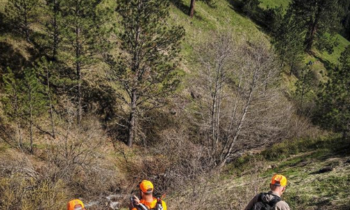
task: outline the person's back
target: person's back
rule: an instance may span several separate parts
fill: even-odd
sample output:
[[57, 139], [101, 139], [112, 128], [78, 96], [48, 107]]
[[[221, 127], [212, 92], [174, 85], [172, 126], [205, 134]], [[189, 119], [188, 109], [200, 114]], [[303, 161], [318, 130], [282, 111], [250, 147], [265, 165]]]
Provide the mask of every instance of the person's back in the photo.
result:
[[[157, 207], [158, 202], [157, 198], [153, 197], [153, 201], [152, 202], [148, 202], [144, 199], [141, 199], [140, 202], [142, 204], [148, 208], [149, 210], [153, 209], [157, 209], [158, 210]], [[161, 206], [163, 210], [167, 210], [166, 203], [163, 201], [159, 201], [161, 202]], [[137, 210], [142, 209], [141, 207], [137, 206], [135, 206], [135, 207], [131, 209], [133, 210]]]
[[286, 188], [287, 180], [284, 176], [280, 175], [274, 175], [272, 179], [270, 186], [271, 190], [267, 193], [261, 193], [255, 196], [249, 203], [246, 207], [245, 210], [270, 210], [268, 209], [275, 210], [290, 210], [290, 208], [288, 204], [284, 201], [282, 201], [281, 196], [285, 190]]
[[290, 209], [288, 204], [286, 202], [281, 200], [281, 198], [277, 195], [270, 191], [271, 192], [265, 193], [261, 193], [255, 196], [245, 209], [246, 210], [266, 210], [270, 209], [275, 210], [288, 210]]

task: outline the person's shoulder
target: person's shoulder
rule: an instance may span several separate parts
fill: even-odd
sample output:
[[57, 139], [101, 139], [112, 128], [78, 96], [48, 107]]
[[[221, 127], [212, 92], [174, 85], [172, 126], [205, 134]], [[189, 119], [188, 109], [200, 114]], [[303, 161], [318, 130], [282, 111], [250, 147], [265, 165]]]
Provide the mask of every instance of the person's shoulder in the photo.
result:
[[257, 194], [252, 198], [258, 198], [262, 195], [267, 193], [262, 192]]
[[290, 210], [290, 209], [289, 205], [284, 201], [282, 200], [278, 202], [277, 202], [275, 206], [277, 210]]
[[163, 199], [162, 201], [162, 205], [166, 205], [166, 203]]

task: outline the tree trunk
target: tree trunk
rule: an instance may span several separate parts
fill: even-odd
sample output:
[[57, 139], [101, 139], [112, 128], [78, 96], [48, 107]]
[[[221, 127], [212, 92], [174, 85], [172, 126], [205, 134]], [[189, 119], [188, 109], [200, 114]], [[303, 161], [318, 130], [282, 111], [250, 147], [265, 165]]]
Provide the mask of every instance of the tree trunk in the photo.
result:
[[309, 33], [308, 31], [307, 36], [305, 42], [305, 48], [306, 52], [311, 52], [311, 50], [313, 46], [316, 33], [317, 29], [316, 23], [312, 24], [309, 28]]
[[15, 99], [14, 103], [15, 109], [14, 107], [15, 111], [15, 121], [17, 126], [17, 130], [18, 144], [19, 148], [22, 149], [22, 141], [21, 128], [19, 120], [19, 110], [18, 99], [17, 92], [13, 93], [15, 94]]
[[252, 82], [249, 93], [243, 112], [243, 114], [240, 120], [234, 136], [233, 139], [227, 149], [227, 151], [228, 152], [224, 153], [225, 148], [222, 149], [220, 157], [220, 161], [218, 165], [219, 168], [222, 168], [224, 166], [228, 159], [239, 136], [240, 136], [240, 132], [242, 128], [245, 121], [246, 116], [250, 107], [251, 102], [256, 85], [257, 70], [255, 70], [252, 80]]
[[195, 0], [191, 0], [190, 8], [189, 12], [189, 16], [192, 18], [194, 14], [195, 6]]
[[29, 100], [29, 104], [30, 102], [29, 106], [30, 110], [29, 109], [30, 113], [30, 153], [33, 154], [33, 109], [32, 105], [33, 107], [32, 102], [33, 104], [32, 99], [31, 91], [30, 89], [28, 94]]
[[136, 90], [133, 90], [130, 104], [131, 110], [129, 118], [129, 123], [128, 138], [127, 145], [130, 147], [132, 147], [133, 142], [134, 138], [134, 136], [136, 128], [136, 122], [135, 124], [136, 119], [137, 115], [136, 117], [137, 98]]
[[24, 14], [25, 12], [24, 17], [24, 28], [25, 36], [27, 41], [30, 42], [29, 31], [28, 15], [28, 12], [26, 7], [23, 9], [25, 9]]
[[18, 145], [21, 150], [22, 150], [23, 147], [21, 146], [23, 145], [22, 142], [22, 141], [21, 126], [19, 122], [17, 122], [17, 129], [18, 141]]
[[55, 127], [53, 117], [53, 108], [51, 95], [50, 90], [50, 79], [49, 68], [47, 68], [47, 86], [48, 90], [47, 88], [47, 93], [49, 100], [49, 105], [50, 109], [49, 111], [51, 124], [52, 136], [55, 140]]
[[54, 11], [53, 24], [54, 29], [53, 40], [53, 47], [52, 58], [55, 62], [57, 59], [57, 51], [59, 39], [59, 35], [57, 19], [58, 13], [59, 7], [58, 9], [58, 4], [56, 0], [54, 0], [53, 4], [54, 8], [53, 7]]
[[212, 102], [211, 119], [211, 129], [212, 135], [211, 133], [212, 143], [211, 141], [213, 151], [213, 153], [215, 149], [216, 135], [216, 118], [217, 100], [217, 85], [218, 81], [216, 79], [215, 89], [213, 94], [212, 92]]
[[306, 36], [305, 45], [306, 49], [305, 47], [306, 52], [311, 52], [311, 50], [313, 46], [317, 30], [318, 22], [322, 12], [322, 8], [320, 5], [319, 7], [314, 20], [310, 23], [308, 31]]
[[[135, 33], [135, 37], [133, 37], [135, 40], [135, 45], [133, 48], [132, 69], [132, 70], [135, 74], [130, 95], [130, 106], [129, 104], [130, 110], [128, 130], [128, 135], [127, 146], [132, 147], [135, 136], [136, 126], [136, 120], [137, 114], [136, 116], [137, 102], [137, 88], [138, 80], [142, 78], [139, 71], [140, 59], [141, 61], [139, 48], [140, 44], [140, 38], [141, 28], [139, 24], [141, 23], [137, 22]], [[141, 10], [142, 4], [142, 0], [138, 5], [138, 9]]]
[[[80, 125], [81, 123], [82, 116], [81, 91], [81, 64], [79, 59], [80, 59], [81, 54], [80, 50], [81, 46], [80, 39], [80, 27], [78, 23], [77, 22], [75, 28], [76, 48], [75, 46], [76, 53], [75, 57], [76, 61], [75, 62], [76, 66], [77, 82], [77, 124]], [[79, 5], [77, 1], [76, 6], [76, 16], [79, 16]]]
[[240, 134], [240, 132], [245, 121], [245, 118], [248, 112], [248, 108], [249, 109], [252, 96], [253, 90], [251, 90], [250, 94], [244, 109], [244, 112], [241, 118], [237, 129], [235, 133], [235, 135], [228, 149], [228, 150], [223, 157], [219, 159], [221, 159], [219, 164], [218, 165], [219, 168], [222, 168], [225, 164], [228, 159], [230, 154], [233, 149], [233, 147], [235, 144]]
[[[76, 63], [77, 82], [78, 83], [77, 90], [77, 124], [79, 125], [81, 124], [82, 114], [82, 107], [81, 102], [82, 104], [81, 97], [81, 68], [80, 63], [78, 60]], [[77, 54], [77, 58], [79, 58], [78, 52]], [[77, 51], [79, 51], [78, 49]]]
[[347, 130], [343, 130], [342, 135], [343, 140], [346, 140], [347, 136]]

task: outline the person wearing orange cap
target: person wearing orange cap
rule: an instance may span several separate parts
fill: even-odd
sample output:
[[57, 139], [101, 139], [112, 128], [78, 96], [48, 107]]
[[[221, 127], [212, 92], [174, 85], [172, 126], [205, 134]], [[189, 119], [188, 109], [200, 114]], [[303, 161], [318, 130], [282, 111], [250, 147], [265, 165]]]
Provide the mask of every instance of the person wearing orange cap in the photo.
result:
[[165, 202], [159, 198], [153, 197], [154, 187], [152, 182], [147, 180], [144, 180], [139, 184], [141, 200], [135, 195], [133, 195], [129, 210], [167, 210], [167, 207]]
[[285, 192], [287, 184], [287, 179], [284, 175], [277, 174], [273, 176], [270, 185], [271, 192], [270, 190], [268, 193], [261, 193], [255, 196], [249, 203], [246, 207], [245, 210], [260, 210], [264, 209], [281, 210], [290, 210], [289, 206], [286, 202], [281, 200], [281, 195]]
[[82, 201], [78, 199], [74, 199], [74, 200], [69, 201], [67, 206], [67, 210], [85, 210], [85, 209], [84, 205]]

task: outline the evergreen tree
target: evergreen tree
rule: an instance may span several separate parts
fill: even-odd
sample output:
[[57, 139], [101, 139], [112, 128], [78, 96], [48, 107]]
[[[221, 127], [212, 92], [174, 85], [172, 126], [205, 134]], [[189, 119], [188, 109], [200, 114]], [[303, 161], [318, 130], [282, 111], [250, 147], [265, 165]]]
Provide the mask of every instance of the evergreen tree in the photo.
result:
[[251, 17], [253, 17], [257, 15], [258, 15], [259, 11], [259, 7], [260, 1], [258, 0], [246, 0], [243, 2], [243, 6], [242, 9], [244, 13]]
[[277, 32], [283, 23], [284, 8], [281, 4], [281, 6], [273, 8], [267, 8], [266, 10], [262, 10], [264, 11], [263, 23], [264, 22], [266, 28], [270, 30], [274, 36]]
[[11, 24], [16, 32], [17, 31], [24, 36], [27, 41], [30, 42], [31, 30], [30, 28], [33, 23], [37, 21], [38, 14], [37, 11], [37, 7], [39, 3], [39, 0], [9, 0], [5, 8], [5, 14], [7, 18], [11, 23]]
[[83, 92], [82, 85], [84, 78], [84, 71], [94, 62], [94, 55], [97, 51], [95, 44], [95, 40], [100, 36], [98, 28], [102, 25], [100, 17], [95, 13], [100, 0], [91, 0], [87, 1], [83, 0], [63, 0], [60, 6], [62, 10], [64, 29], [62, 35], [64, 42], [63, 44], [65, 48], [63, 49], [68, 59], [72, 62], [75, 73], [74, 78], [73, 78], [76, 82], [75, 94], [77, 109], [77, 124], [81, 124], [83, 105]]
[[57, 0], [45, 0], [46, 4], [45, 11], [48, 17], [46, 18], [44, 23], [46, 35], [47, 47], [49, 49], [48, 56], [55, 62], [58, 58], [58, 54], [59, 46], [62, 40], [61, 32], [63, 27], [62, 26], [62, 22], [61, 5], [61, 1]]
[[[326, 50], [331, 53], [336, 42], [329, 34], [333, 35], [338, 30], [340, 21], [339, 12], [343, 9], [339, 7], [339, 0], [293, 0], [289, 7], [289, 18], [293, 20], [292, 30], [296, 29], [298, 33], [301, 28], [303, 32], [304, 46], [306, 52], [310, 52], [312, 48], [316, 45], [318, 49], [322, 50]], [[297, 36], [301, 34], [295, 34]]]
[[341, 5], [340, 6], [344, 8], [342, 16], [342, 20], [341, 21], [343, 28], [341, 32], [345, 38], [350, 39], [350, 0], [340, 0]]
[[175, 90], [179, 84], [177, 67], [178, 55], [180, 51], [180, 43], [184, 36], [184, 28], [176, 26], [167, 27], [166, 22], [169, 16], [169, 0], [118, 0], [118, 6], [117, 10], [122, 18], [121, 24], [122, 30], [119, 34], [120, 43], [122, 52], [117, 62], [111, 62], [111, 68], [114, 78], [125, 92], [125, 94], [120, 94], [120, 98], [129, 106], [128, 133], [128, 146], [132, 146], [135, 135], [136, 127], [136, 121], [139, 111], [147, 108], [156, 108], [164, 105], [167, 96]]
[[332, 129], [343, 133], [343, 137], [346, 138], [347, 132], [349, 132], [350, 126], [350, 47], [347, 47], [341, 56], [340, 61], [340, 66], [330, 73], [328, 82], [324, 84], [322, 90], [318, 96], [318, 110], [314, 118], [314, 120], [324, 128]]
[[23, 143], [23, 139], [21, 130], [22, 128], [22, 122], [21, 118], [23, 110], [22, 106], [23, 102], [23, 97], [22, 97], [20, 81], [16, 79], [15, 75], [12, 70], [8, 68], [6, 73], [4, 73], [2, 78], [4, 86], [4, 93], [2, 97], [1, 96], [1, 101], [3, 104], [4, 113], [6, 114], [10, 121], [14, 122], [16, 125], [17, 135], [17, 139], [18, 147], [22, 149]]
[[24, 74], [24, 79], [21, 81], [23, 82], [22, 89], [24, 98], [23, 101], [24, 102], [23, 107], [23, 115], [29, 126], [30, 151], [33, 154], [33, 143], [34, 127], [36, 119], [42, 115], [45, 111], [47, 102], [45, 98], [43, 85], [40, 82], [38, 78], [37, 73], [35, 68], [26, 68]]
[[59, 86], [61, 82], [58, 78], [57, 72], [55, 71], [56, 69], [56, 65], [52, 61], [48, 61], [45, 57], [42, 57], [37, 63], [35, 68], [38, 74], [40, 81], [43, 86], [42, 90], [47, 102], [46, 103], [47, 107], [46, 110], [48, 110], [51, 127], [51, 131], [50, 135], [54, 138], [56, 137], [54, 118], [54, 104], [56, 103], [54, 91], [52, 87], [53, 85], [58, 86]]
[[285, 63], [289, 66], [290, 70], [290, 74], [294, 73], [294, 75], [298, 75], [297, 68], [297, 64], [302, 61], [303, 57], [303, 41], [301, 35], [302, 31], [292, 27], [292, 22], [290, 18], [290, 14], [288, 12], [283, 19], [281, 24], [276, 33], [276, 35], [273, 41], [275, 49], [281, 60], [283, 67]]
[[5, 112], [10, 119], [16, 123], [18, 128], [19, 141], [19, 146], [22, 147], [23, 146], [21, 130], [24, 126], [28, 126], [29, 134], [29, 151], [33, 154], [34, 132], [34, 127], [36, 124], [36, 120], [44, 113], [46, 109], [46, 105], [47, 101], [44, 94], [44, 86], [40, 82], [38, 78], [37, 72], [35, 68], [26, 68], [23, 73], [23, 78], [16, 78], [12, 71], [10, 71], [6, 74], [4, 76], [5, 91], [6, 95], [2, 99], [5, 105]]
[[314, 86], [316, 86], [314, 81], [316, 80], [314, 76], [314, 74], [311, 67], [312, 63], [311, 61], [305, 66], [307, 67], [302, 68], [300, 72], [298, 72], [298, 78], [299, 78], [295, 84], [296, 88], [295, 93], [295, 97], [297, 104], [299, 114], [305, 115], [309, 114], [307, 104], [311, 102], [313, 99], [313, 90]]

